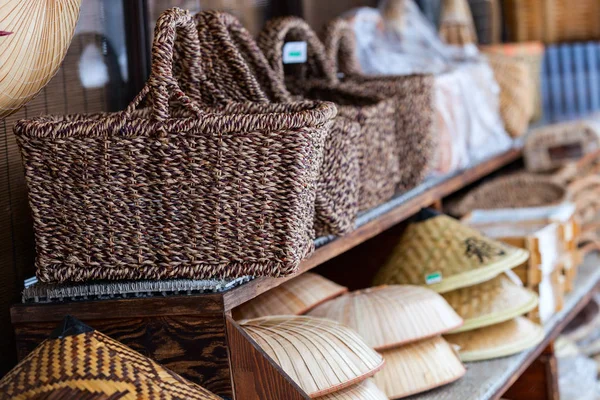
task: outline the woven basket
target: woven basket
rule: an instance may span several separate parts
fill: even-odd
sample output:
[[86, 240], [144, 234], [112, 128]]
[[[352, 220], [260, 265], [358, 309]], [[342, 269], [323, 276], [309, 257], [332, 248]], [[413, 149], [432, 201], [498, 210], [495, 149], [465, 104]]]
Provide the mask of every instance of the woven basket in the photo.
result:
[[347, 288], [339, 285], [317, 274], [306, 272], [295, 278], [286, 282], [279, 286], [268, 291], [233, 310], [233, 315], [236, 320], [278, 315], [298, 315], [303, 314], [320, 304], [347, 292]]
[[473, 286], [464, 288], [444, 294], [444, 298], [465, 321], [464, 325], [450, 333], [456, 333], [475, 329], [503, 322], [532, 311], [538, 304], [538, 297], [535, 293], [512, 282], [506, 275], [502, 274], [492, 280]]
[[568, 163], [576, 161], [587, 154], [595, 152], [600, 149], [600, 131], [597, 124], [586, 121], [578, 121], [555, 124], [533, 130], [527, 137], [524, 148], [524, 159], [527, 170], [533, 172], [543, 172], [550, 171], [563, 166]]
[[201, 387], [188, 381], [144, 356], [68, 316], [63, 323], [52, 335], [25, 358], [10, 372], [0, 380], [0, 397], [4, 399], [120, 399], [141, 399], [156, 400], [161, 399], [184, 400], [217, 400], [221, 398]]
[[391, 285], [367, 289], [346, 294], [322, 304], [310, 311], [308, 315], [335, 320], [357, 331], [365, 340], [367, 344], [378, 350], [389, 349], [407, 343], [439, 335], [461, 326], [463, 321], [442, 298], [439, 294], [423, 287], [403, 285]]
[[398, 241], [389, 258], [376, 275], [374, 285], [393, 284], [425, 285], [439, 293], [443, 293], [484, 282], [493, 278], [502, 272], [513, 268], [527, 260], [529, 255], [527, 251], [513, 247], [485, 237], [476, 230], [462, 224], [458, 221], [445, 215], [437, 215], [423, 211], [419, 216], [420, 220], [409, 224]]
[[533, 93], [533, 81], [530, 75], [530, 71], [525, 63], [500, 54], [488, 54], [486, 58], [493, 72], [495, 78], [500, 88], [500, 113], [506, 129], [509, 134], [514, 138], [521, 136], [526, 132], [533, 115], [534, 100]]
[[[203, 51], [201, 62], [208, 78], [220, 91], [219, 96], [208, 96], [204, 93], [197, 94], [208, 104], [219, 104], [220, 100], [287, 103], [292, 101], [293, 97], [286, 88], [282, 79], [274, 73], [258, 46], [250, 34], [235, 17], [226, 13], [214, 11], [207, 11], [196, 14], [197, 27]], [[359, 169], [358, 152], [360, 128], [358, 123], [342, 116], [338, 116], [325, 143], [324, 158], [317, 187], [317, 194], [315, 208], [315, 230], [317, 236], [341, 235], [354, 229], [356, 215], [358, 211], [358, 191]], [[194, 81], [188, 78], [182, 81]]]
[[[125, 111], [111, 114], [44, 117], [18, 123], [16, 130], [24, 161], [36, 236], [38, 277], [43, 281], [81, 281], [93, 279], [140, 279], [233, 277], [244, 275], [283, 275], [292, 273], [313, 248], [312, 232], [316, 177], [321, 164], [323, 143], [336, 112], [333, 104], [308, 102], [276, 105], [249, 103], [239, 103], [212, 110], [202, 110], [179, 89], [171, 71], [172, 51], [176, 30], [183, 30], [191, 41], [196, 35], [192, 16], [174, 8], [162, 15], [157, 24], [153, 50], [152, 74], [146, 86]], [[140, 102], [151, 93], [152, 109], [140, 112], [134, 111]], [[168, 98], [176, 98], [185, 110], [171, 115]], [[188, 57], [199, 54], [192, 49]]]
[[503, 4], [504, 15], [510, 41], [520, 42], [524, 41], [539, 40], [549, 43], [592, 40], [600, 38], [600, 25], [597, 20], [600, 13], [600, 3], [596, 0], [505, 0]]
[[335, 81], [341, 74], [343, 82], [350, 82], [361, 88], [361, 92], [371, 95], [382, 95], [395, 99], [398, 107], [396, 114], [397, 134], [395, 146], [400, 163], [397, 191], [403, 192], [412, 189], [424, 180], [431, 167], [437, 143], [433, 130], [433, 77], [429, 75], [383, 76], [370, 76], [362, 74], [356, 55], [356, 40], [353, 28], [346, 20], [338, 18], [331, 21], [325, 28], [323, 41], [329, 65], [333, 65], [333, 70], [336, 74], [328, 78]]
[[596, 175], [600, 174], [600, 149], [589, 153], [575, 162], [566, 163], [566, 164], [553, 174], [552, 178], [556, 182], [563, 185], [567, 185], [575, 181], [588, 176], [589, 175]]
[[386, 364], [382, 371], [374, 377], [375, 382], [387, 395], [391, 399], [398, 399], [435, 388], [455, 381], [462, 377], [467, 371], [458, 358], [453, 348], [440, 336], [410, 344], [382, 352]]
[[533, 83], [529, 85], [532, 92], [530, 96], [533, 100], [533, 114], [530, 121], [539, 121], [543, 115], [542, 98], [541, 78], [542, 72], [542, 64], [545, 50], [543, 44], [539, 42], [527, 42], [523, 43], [500, 44], [480, 47], [482, 51], [487, 54], [501, 54], [526, 63], [529, 70], [530, 78]]
[[35, 96], [50, 80], [55, 74], [59, 68], [71, 42], [79, 15], [81, 0], [63, 0], [26, 2], [19, 0], [5, 0], [0, 8], [0, 45], [2, 49], [2, 58], [0, 62], [0, 118], [4, 118], [16, 111]]
[[465, 362], [479, 361], [503, 357], [517, 353], [537, 345], [543, 340], [545, 335], [542, 327], [523, 317], [518, 317], [509, 321], [479, 329], [445, 336], [447, 341], [460, 347], [459, 354], [461, 360]]
[[347, 388], [372, 376], [383, 367], [384, 362], [381, 356], [366, 345], [362, 339], [353, 331], [333, 321], [305, 316], [282, 316], [280, 317], [267, 317], [239, 322], [241, 325], [265, 352], [312, 398], [323, 396]]
[[[397, 132], [396, 119], [397, 105], [395, 99], [378, 94], [364, 92], [359, 85], [352, 82], [338, 83], [334, 78], [335, 72], [325, 56], [324, 46], [305, 21], [294, 17], [284, 17], [271, 20], [265, 26], [258, 38], [258, 44], [281, 80], [286, 80], [287, 86], [292, 92], [307, 98], [336, 102], [339, 114], [360, 124], [359, 162], [360, 175], [359, 184], [359, 210], [365, 210], [383, 203], [395, 194], [397, 185], [400, 179], [400, 162], [396, 153], [396, 140]], [[286, 74], [282, 56], [283, 43], [290, 41], [306, 41], [308, 55], [307, 64], [295, 65], [298, 69], [291, 74]]]
[[316, 400], [388, 400], [388, 398], [382, 390], [378, 388], [372, 379], [368, 379], [363, 382], [342, 390], [319, 398]]
[[479, 185], [457, 200], [447, 203], [447, 209], [451, 215], [463, 216], [474, 210], [480, 209], [485, 210], [492, 209], [533, 207], [557, 205], [563, 202], [567, 197], [567, 190], [546, 176], [523, 173], [518, 173], [493, 179]]
[[456, 45], [461, 45], [459, 46], [478, 43], [476, 30], [470, 8], [467, 0], [444, 0], [441, 13], [440, 20], [439, 34], [442, 40], [449, 44]]

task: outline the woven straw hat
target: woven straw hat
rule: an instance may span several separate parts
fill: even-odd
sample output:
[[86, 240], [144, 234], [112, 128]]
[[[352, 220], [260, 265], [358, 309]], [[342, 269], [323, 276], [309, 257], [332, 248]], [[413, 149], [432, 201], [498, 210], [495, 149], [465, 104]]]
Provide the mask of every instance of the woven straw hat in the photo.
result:
[[20, 0], [3, 0], [0, 10], [0, 47], [2, 54], [0, 61], [0, 118], [6, 117], [16, 111], [35, 96], [52, 78], [60, 66], [70, 44], [78, 18], [81, 0], [24, 1]]
[[316, 400], [387, 400], [388, 398], [385, 394], [375, 383], [372, 378], [342, 390], [319, 398]]
[[375, 382], [386, 394], [391, 399], [397, 399], [432, 389], [452, 382], [462, 377], [466, 371], [451, 345], [439, 336], [381, 352], [387, 364], [374, 378]]
[[307, 272], [274, 288], [233, 310], [233, 315], [235, 320], [256, 318], [273, 315], [299, 315], [305, 313], [314, 307], [347, 291], [348, 289], [333, 282], [317, 274], [313, 273]]
[[442, 295], [452, 307], [464, 320], [464, 325], [456, 329], [452, 333], [467, 331], [503, 322], [527, 313], [535, 308], [539, 302], [537, 294], [515, 283], [506, 275], [502, 274], [491, 280], [474, 286], [459, 289]]
[[186, 380], [142, 355], [85, 325], [71, 317], [67, 317], [60, 328], [53, 333], [50, 338], [41, 344], [0, 381], [0, 389], [1, 398], [40, 399], [148, 399], [168, 398], [174, 400], [217, 400], [221, 398]]
[[404, 285], [391, 285], [362, 290], [349, 293], [324, 303], [312, 310], [308, 315], [335, 320], [357, 331], [367, 344], [378, 350], [388, 349], [406, 343], [438, 335], [449, 331], [462, 325], [463, 321], [441, 296], [435, 292], [423, 287]]
[[363, 340], [352, 330], [334, 321], [306, 316], [282, 316], [278, 317], [265, 317], [251, 320], [241, 321], [240, 324], [265, 352], [312, 398], [326, 395], [354, 385], [373, 375], [382, 368], [384, 362], [381, 356], [365, 344]]
[[459, 354], [461, 360], [465, 362], [478, 361], [485, 360], [507, 356], [517, 353], [539, 344], [544, 339], [544, 331], [541, 326], [524, 317], [517, 317], [517, 318], [498, 324], [466, 332], [446, 335], [445, 338], [451, 343], [460, 347]]
[[527, 260], [529, 253], [525, 250], [516, 248], [485, 237], [477, 231], [448, 216], [434, 213], [424, 209], [419, 215], [420, 220], [408, 225], [388, 260], [378, 272], [374, 281], [374, 285], [393, 284], [425, 285], [439, 293], [443, 293], [484, 282], [507, 270], [514, 268]]

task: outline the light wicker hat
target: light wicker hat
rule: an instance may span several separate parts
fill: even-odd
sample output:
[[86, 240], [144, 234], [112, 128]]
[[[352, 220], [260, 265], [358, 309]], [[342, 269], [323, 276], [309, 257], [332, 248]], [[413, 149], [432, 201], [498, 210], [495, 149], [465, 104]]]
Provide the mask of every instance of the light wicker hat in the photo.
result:
[[478, 361], [498, 358], [515, 354], [537, 345], [544, 339], [544, 331], [541, 326], [524, 317], [517, 317], [517, 318], [498, 324], [466, 332], [451, 334], [445, 336], [447, 341], [460, 347], [459, 354], [461, 360], [465, 362]]
[[374, 281], [374, 285], [393, 284], [425, 285], [439, 293], [443, 293], [484, 282], [507, 270], [514, 268], [527, 260], [529, 256], [528, 252], [485, 237], [477, 231], [448, 216], [435, 213], [429, 210], [422, 210], [418, 217], [418, 221], [409, 224], [389, 258], [377, 274]]
[[536, 293], [516, 283], [503, 273], [492, 280], [476, 285], [459, 289], [451, 292], [446, 293], [442, 296], [464, 320], [464, 325], [452, 331], [451, 333], [463, 332], [503, 322], [525, 314], [534, 309], [538, 304], [538, 297]]
[[367, 344], [378, 350], [382, 350], [396, 347], [402, 344], [439, 335], [461, 326], [463, 321], [441, 296], [437, 293], [424, 287], [405, 285], [391, 285], [372, 288], [349, 293], [324, 303], [312, 310], [308, 315], [335, 320], [357, 331]]
[[24, 1], [20, 0], [3, 0], [0, 6], [0, 118], [6, 117], [16, 111], [35, 96], [50, 80], [59, 68], [71, 42], [79, 15], [81, 0]]
[[372, 378], [337, 392], [318, 398], [317, 400], [387, 400], [388, 398], [385, 394], [375, 383]]
[[462, 377], [466, 371], [451, 345], [440, 336], [414, 343], [381, 352], [387, 364], [374, 378], [375, 382], [386, 394], [391, 399], [396, 399], [422, 392], [450, 383]]
[[274, 288], [233, 310], [233, 316], [235, 320], [256, 318], [274, 315], [298, 315], [303, 314], [320, 304], [328, 300], [347, 292], [347, 288], [337, 284], [317, 274], [313, 273], [307, 272]]
[[326, 395], [347, 388], [372, 376], [384, 366], [383, 358], [366, 344], [354, 331], [334, 321], [306, 316], [280, 316], [278, 317], [266, 317], [243, 321], [239, 323], [265, 352], [312, 398]]
[[0, 399], [139, 399], [204, 400], [215, 400], [222, 399], [207, 390], [179, 376], [139, 353], [100, 333], [71, 317], [67, 317], [59, 328], [54, 331], [51, 336], [26, 357], [10, 372], [0, 380]]

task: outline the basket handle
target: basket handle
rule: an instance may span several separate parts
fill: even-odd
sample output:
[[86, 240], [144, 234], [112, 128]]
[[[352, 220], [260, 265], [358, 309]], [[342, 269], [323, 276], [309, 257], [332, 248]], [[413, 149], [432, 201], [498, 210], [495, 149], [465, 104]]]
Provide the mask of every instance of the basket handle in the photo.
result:
[[267, 22], [258, 37], [257, 42], [278, 78], [285, 83], [285, 76], [283, 60], [283, 47], [287, 38], [290, 36], [295, 40], [301, 40], [306, 42], [308, 54], [307, 61], [308, 73], [310, 77], [315, 78], [324, 79], [331, 83], [337, 83], [338, 79], [335, 69], [325, 55], [325, 50], [323, 44], [315, 33], [305, 21], [300, 18], [288, 16], [273, 19]]
[[356, 56], [356, 37], [353, 29], [350, 23], [344, 19], [340, 18], [336, 18], [326, 25], [323, 37], [327, 57], [337, 73], [342, 73], [346, 76], [353, 76], [360, 75], [362, 71]]
[[179, 101], [181, 105], [197, 115], [203, 115], [201, 108], [181, 88], [173, 73], [176, 37], [178, 37], [178, 45], [180, 49], [178, 63], [182, 68], [186, 89], [190, 90], [194, 98], [200, 99], [200, 88], [205, 89], [219, 98], [219, 102], [227, 102], [219, 94], [214, 84], [208, 80], [202, 71], [199, 63], [200, 47], [197, 33], [193, 18], [189, 12], [176, 8], [172, 8], [165, 11], [157, 20], [152, 49], [152, 64], [150, 76], [145, 86], [126, 109], [126, 115], [130, 115], [139, 105], [146, 96], [151, 95], [153, 114], [152, 119], [161, 122], [167, 120], [170, 116], [170, 109], [169, 100], [173, 98]]
[[[201, 12], [195, 15], [198, 33], [202, 48], [207, 52], [207, 57], [216, 57], [227, 64], [227, 70], [222, 69], [210, 79], [226, 91], [229, 86], [236, 85], [234, 92], [243, 92], [245, 96], [244, 100], [256, 102], [287, 102], [292, 101], [292, 96], [286, 88], [284, 83], [274, 72], [253, 37], [237, 18], [228, 13], [212, 10]], [[224, 96], [230, 98], [234, 94], [225, 94]], [[237, 97], [229, 100], [241, 101]]]

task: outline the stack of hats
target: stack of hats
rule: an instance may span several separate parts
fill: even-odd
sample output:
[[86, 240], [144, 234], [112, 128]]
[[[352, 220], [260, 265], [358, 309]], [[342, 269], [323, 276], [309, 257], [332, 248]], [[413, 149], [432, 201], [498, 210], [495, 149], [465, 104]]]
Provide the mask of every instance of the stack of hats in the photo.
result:
[[369, 347], [357, 333], [335, 321], [307, 316], [271, 316], [242, 321], [240, 325], [273, 360], [310, 398], [331, 399], [382, 400], [386, 398], [376, 386], [368, 379], [385, 366], [382, 356]]
[[440, 295], [426, 288], [406, 285], [391, 285], [372, 288], [348, 293], [322, 304], [310, 311], [309, 315], [332, 319], [357, 331], [367, 343], [382, 354], [386, 362], [385, 367], [374, 378], [376, 385], [384, 391], [388, 398], [397, 399], [428, 390], [457, 380], [464, 375], [465, 369], [451, 345], [439, 335], [461, 326], [463, 321]]
[[233, 318], [237, 320], [257, 318], [266, 316], [283, 315], [299, 315], [304, 314], [316, 306], [328, 300], [338, 296], [348, 291], [347, 288], [314, 273], [306, 272], [262, 294], [238, 307], [233, 310]]
[[541, 327], [520, 316], [530, 311], [537, 306], [537, 295], [521, 286], [515, 280], [504, 274], [528, 259], [528, 252], [485, 237], [479, 232], [464, 225], [454, 219], [431, 210], [422, 210], [404, 232], [388, 261], [377, 274], [374, 284], [409, 284], [426, 286], [441, 294], [466, 323], [445, 338], [450, 342], [460, 346], [459, 355], [463, 361], [481, 360], [509, 355], [535, 345], [543, 339], [544, 333]]

